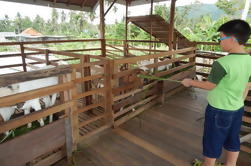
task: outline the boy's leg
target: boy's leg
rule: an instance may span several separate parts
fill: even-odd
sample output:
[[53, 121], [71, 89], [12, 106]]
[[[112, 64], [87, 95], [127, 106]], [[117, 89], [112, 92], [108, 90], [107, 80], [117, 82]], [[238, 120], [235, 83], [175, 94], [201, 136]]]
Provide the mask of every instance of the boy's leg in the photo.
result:
[[216, 158], [212, 158], [206, 157], [205, 156], [204, 161], [202, 165], [203, 166], [214, 166], [215, 164]]
[[242, 108], [235, 112], [235, 116], [234, 117], [232, 126], [228, 136], [226, 140], [225, 139], [224, 148], [226, 151], [226, 157], [225, 166], [236, 166], [237, 161], [240, 149], [240, 139], [239, 135], [242, 122], [242, 116], [244, 111], [243, 106]]
[[240, 152], [235, 152], [227, 151], [226, 149], [226, 161], [224, 165], [225, 166], [236, 166], [237, 161], [239, 153]]

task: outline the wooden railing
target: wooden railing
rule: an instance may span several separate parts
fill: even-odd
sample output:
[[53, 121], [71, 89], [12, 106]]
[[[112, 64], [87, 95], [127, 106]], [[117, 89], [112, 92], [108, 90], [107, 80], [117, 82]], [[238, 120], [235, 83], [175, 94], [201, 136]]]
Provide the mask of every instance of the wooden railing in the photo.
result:
[[[112, 94], [113, 116], [114, 126], [118, 126], [147, 109], [151, 107], [157, 103], [163, 103], [165, 96], [167, 96], [175, 91], [179, 90], [182, 88], [181, 84], [171, 83], [167, 81], [163, 81], [151, 80], [144, 83], [137, 75], [140, 69], [132, 67], [141, 61], [154, 59], [158, 58], [165, 59], [160, 62], [145, 65], [144, 67], [148, 68], [150, 70], [155, 68], [151, 74], [152, 75], [160, 77], [167, 77], [167, 76], [171, 79], [180, 80], [186, 77], [195, 77], [195, 64], [194, 60], [195, 56], [195, 48], [189, 48], [172, 51], [163, 52], [155, 54], [131, 57], [120, 59], [113, 60], [112, 83]], [[171, 67], [176, 63], [181, 61], [187, 60], [188, 63], [183, 65], [179, 65], [175, 67]], [[163, 70], [158, 70], [159, 67], [169, 65], [170, 68]], [[179, 57], [168, 59], [173, 56], [179, 53]], [[127, 68], [121, 71], [120, 69], [127, 64]]]
[[[24, 72], [27, 66], [31, 66], [37, 63], [53, 64], [57, 67], [40, 71], [33, 71], [4, 75], [0, 76], [0, 87], [9, 85], [15, 83], [54, 76], [60, 76], [60, 84], [40, 89], [5, 97], [0, 99], [0, 107], [15, 105], [17, 103], [54, 93], [60, 93], [60, 102], [53, 107], [13, 119], [0, 125], [0, 132], [17, 128], [51, 114], [64, 111], [59, 120], [51, 124], [49, 128], [44, 128], [43, 132], [54, 132], [53, 128], [53, 124], [57, 124], [57, 129], [60, 128], [60, 138], [64, 137], [65, 141], [58, 141], [61, 143], [54, 146], [47, 144], [42, 151], [24, 159], [22, 162], [28, 162], [45, 153], [52, 150], [49, 146], [62, 148], [62, 144], [66, 144], [66, 153], [63, 155], [71, 156], [71, 152], [76, 149], [77, 143], [99, 133], [107, 128], [119, 126], [125, 122], [158, 103], [163, 103], [165, 98], [185, 88], [180, 84], [167, 81], [151, 80], [145, 80], [137, 76], [143, 71], [139, 69], [139, 64], [143, 61], [151, 61], [151, 63], [146, 64], [142, 67], [149, 69], [148, 75], [168, 78], [172, 80], [181, 80], [188, 77], [192, 78], [196, 76], [196, 68], [201, 67], [211, 67], [212, 61], [223, 55], [216, 53], [196, 53], [196, 47], [191, 47], [177, 50], [169, 51], [162, 49], [143, 48], [139, 45], [127, 45], [131, 42], [142, 42], [149, 43], [149, 41], [127, 41], [126, 44], [118, 44], [118, 42], [126, 42], [122, 40], [110, 41], [115, 43], [111, 43], [107, 40], [106, 50], [108, 55], [119, 51], [122, 54], [114, 58], [85, 53], [85, 51], [101, 51], [101, 48], [61, 50], [56, 50], [45, 48], [32, 47], [28, 45], [34, 42], [20, 43], [12, 43], [21, 47], [21, 52], [16, 54], [2, 55], [2, 57], [8, 57], [19, 56], [23, 57], [23, 64], [17, 64], [23, 67]], [[78, 59], [78, 63], [66, 66], [57, 66], [56, 61], [49, 58], [51, 54], [55, 55], [66, 56], [63, 60]], [[37, 130], [42, 131], [43, 127], [30, 132], [28, 140], [33, 139], [37, 134]], [[8, 147], [11, 143], [7, 142], [0, 145], [0, 154]], [[195, 61], [195, 58], [210, 59], [208, 64]], [[13, 139], [16, 145], [24, 141], [21, 136]], [[12, 151], [4, 156], [5, 159], [20, 152], [16, 151]], [[73, 42], [100, 42], [100, 40], [77, 40]], [[30, 55], [37, 55], [43, 53], [44, 59], [33, 57]], [[25, 59], [31, 59], [38, 62], [27, 63]], [[141, 56], [136, 56], [134, 51], [141, 52]], [[99, 72], [94, 72], [95, 67], [99, 69]], [[12, 65], [6, 65], [1, 68], [9, 67]], [[163, 70], [159, 68], [166, 66]], [[7, 45], [11, 43], [1, 43]], [[206, 71], [203, 74], [206, 77]], [[197, 74], [202, 74], [198, 71]]]
[[121, 58], [121, 56], [138, 56], [156, 53], [161, 52], [166, 52], [168, 51], [168, 47], [164, 43], [159, 41], [139, 40], [127, 40], [110, 39], [106, 39], [106, 47], [107, 55], [113, 58]]
[[[49, 64], [56, 65], [58, 64], [54, 62], [62, 61], [66, 61], [79, 60], [79, 58], [75, 56], [70, 56], [70, 53], [77, 53], [94, 55], [93, 53], [100, 55], [101, 55], [101, 40], [99, 39], [87, 39], [83, 40], [71, 40], [49, 41], [44, 41], [22, 42], [2, 42], [0, 43], [0, 47], [4, 47], [8, 48], [10, 47], [14, 47], [15, 53], [9, 52], [10, 53], [6, 52], [0, 54], [0, 60], [2, 60], [2, 58], [9, 58], [20, 57], [17, 59], [20, 59], [22, 63], [10, 64], [7, 65], [2, 63], [0, 66], [0, 69], [15, 68], [17, 72], [18, 71], [29, 71], [28, 66], [32, 69], [37, 68], [36, 65], [41, 64]], [[83, 45], [89, 43], [95, 43], [96, 46], [97, 44], [97, 48], [83, 48], [56, 50], [53, 47], [57, 45], [68, 44], [70, 44], [69, 43], [73, 45], [79, 44]], [[51, 59], [51, 56], [56, 54], [61, 55], [63, 52], [67, 57], [59, 57]], [[27, 63], [28, 60], [32, 62]], [[37, 56], [35, 55], [39, 55], [39, 57]]]

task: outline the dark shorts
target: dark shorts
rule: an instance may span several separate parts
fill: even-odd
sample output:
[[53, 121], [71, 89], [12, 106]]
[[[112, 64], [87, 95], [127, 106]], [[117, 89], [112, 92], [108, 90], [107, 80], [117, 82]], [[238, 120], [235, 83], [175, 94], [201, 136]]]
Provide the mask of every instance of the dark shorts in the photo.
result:
[[242, 116], [244, 111], [243, 107], [238, 110], [234, 111], [228, 111], [215, 108], [209, 105], [208, 105], [206, 109], [205, 116], [204, 130], [203, 139], [203, 155], [210, 158], [219, 158], [221, 154], [222, 150], [222, 147], [229, 151], [236, 152], [240, 151], [240, 136], [239, 138], [241, 123], [242, 125]]

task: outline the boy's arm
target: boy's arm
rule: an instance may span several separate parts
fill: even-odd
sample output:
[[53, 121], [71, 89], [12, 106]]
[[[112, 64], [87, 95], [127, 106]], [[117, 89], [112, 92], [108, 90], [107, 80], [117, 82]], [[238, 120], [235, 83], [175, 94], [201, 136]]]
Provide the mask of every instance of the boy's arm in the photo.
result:
[[215, 88], [216, 86], [217, 85], [213, 83], [208, 81], [200, 81], [189, 79], [184, 79], [182, 82], [183, 85], [187, 87], [190, 87], [191, 86], [207, 90], [211, 90]]
[[225, 70], [219, 62], [215, 61], [212, 66], [212, 69], [208, 77], [208, 80], [206, 81], [199, 81], [188, 79], [184, 79], [182, 82], [183, 85], [187, 87], [193, 86], [199, 88], [207, 90], [211, 90], [215, 88], [216, 86], [226, 74], [227, 74]]

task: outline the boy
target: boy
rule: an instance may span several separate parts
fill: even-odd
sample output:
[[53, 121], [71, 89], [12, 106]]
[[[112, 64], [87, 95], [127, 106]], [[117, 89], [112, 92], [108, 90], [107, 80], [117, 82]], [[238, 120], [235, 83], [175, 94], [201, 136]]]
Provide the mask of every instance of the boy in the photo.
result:
[[250, 37], [251, 31], [249, 24], [242, 20], [232, 20], [220, 26], [218, 30], [220, 33], [220, 39], [219, 39], [222, 50], [228, 52], [229, 55], [220, 58], [215, 61], [212, 66], [212, 69], [207, 81], [199, 81], [188, 79], [183, 79], [182, 84], [187, 87], [191, 86], [209, 90], [208, 97], [207, 96], [208, 104], [205, 114], [205, 118], [203, 140], [203, 147], [204, 163], [198, 162], [194, 165], [203, 166], [214, 166], [216, 159], [220, 157], [223, 146], [226, 151], [226, 160], [224, 166], [236, 166], [236, 164], [240, 149], [240, 140], [239, 135], [244, 107], [244, 100], [247, 96], [247, 92], [251, 89], [251, 57], [244, 50], [244, 45]]

